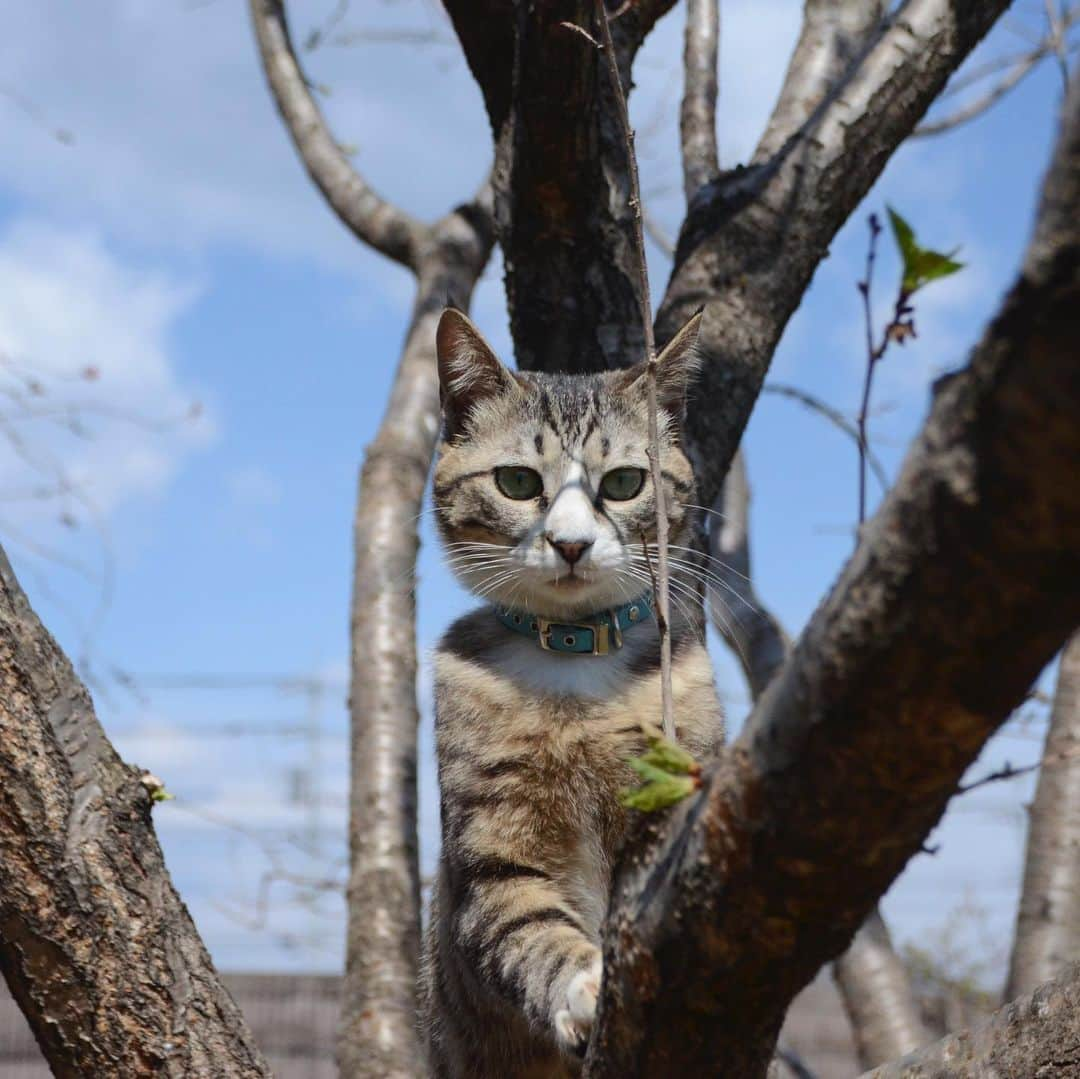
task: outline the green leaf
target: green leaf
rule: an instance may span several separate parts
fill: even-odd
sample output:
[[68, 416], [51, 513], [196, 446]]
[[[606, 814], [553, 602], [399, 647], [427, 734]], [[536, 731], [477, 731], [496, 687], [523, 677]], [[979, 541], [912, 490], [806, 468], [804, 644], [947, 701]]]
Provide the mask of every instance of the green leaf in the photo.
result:
[[669, 774], [695, 774], [700, 772], [700, 767], [692, 756], [679, 746], [663, 738], [650, 739], [650, 750], [640, 759]]
[[950, 275], [962, 269], [964, 264], [954, 260], [958, 248], [947, 254], [920, 247], [913, 230], [906, 220], [891, 207], [886, 207], [895, 240], [903, 263], [903, 272], [901, 284], [902, 291], [909, 295], [930, 282]]
[[671, 778], [669, 773], [648, 760], [647, 757], [630, 759], [627, 763], [646, 782], [663, 782]]
[[626, 807], [644, 812], [654, 812], [670, 807], [692, 794], [697, 788], [697, 784], [693, 778], [688, 776], [669, 776], [646, 784], [638, 789], [625, 788], [619, 794], [621, 803]]

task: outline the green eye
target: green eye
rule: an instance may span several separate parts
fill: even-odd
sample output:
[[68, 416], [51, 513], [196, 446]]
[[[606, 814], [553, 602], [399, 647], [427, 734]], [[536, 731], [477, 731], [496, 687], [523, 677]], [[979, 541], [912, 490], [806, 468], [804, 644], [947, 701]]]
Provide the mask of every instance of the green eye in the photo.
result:
[[633, 498], [641, 491], [645, 477], [645, 471], [638, 468], [626, 467], [613, 470], [604, 475], [600, 484], [600, 491], [604, 497], [616, 501], [625, 501]]
[[542, 491], [543, 487], [542, 479], [539, 473], [533, 469], [519, 466], [504, 466], [495, 469], [494, 476], [496, 484], [503, 495], [514, 500], [528, 500], [536, 498]]

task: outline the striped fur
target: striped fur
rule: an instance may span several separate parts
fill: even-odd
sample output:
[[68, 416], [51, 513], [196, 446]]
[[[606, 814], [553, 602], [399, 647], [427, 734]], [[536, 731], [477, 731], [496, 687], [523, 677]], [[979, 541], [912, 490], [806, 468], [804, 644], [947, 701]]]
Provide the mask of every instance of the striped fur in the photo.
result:
[[[484, 606], [451, 626], [436, 652], [436, 727], [442, 819], [442, 850], [426, 938], [422, 985], [423, 1017], [432, 1073], [439, 1079], [555, 1079], [579, 1074], [578, 1055], [588, 1039], [601, 977], [600, 944], [613, 860], [626, 823], [616, 792], [634, 780], [625, 760], [644, 751], [639, 721], [660, 716], [658, 641], [653, 622], [627, 630], [624, 648], [602, 658], [549, 653], [506, 628]], [[636, 497], [621, 503], [600, 496], [600, 478], [612, 468], [646, 467], [647, 414], [639, 371], [582, 377], [513, 375], [501, 367], [468, 322], [456, 314], [444, 316], [439, 345], [447, 429], [435, 475], [436, 515], [455, 573], [483, 597], [554, 618], [581, 617], [640, 595], [649, 581], [640, 544], [654, 540], [654, 497], [648, 481]], [[701, 758], [708, 758], [722, 739], [722, 719], [696, 606], [688, 602], [695, 581], [680, 571], [676, 583], [673, 631], [675, 713], [680, 742]], [[694, 482], [678, 436], [692, 340], [675, 343], [663, 359], [661, 447], [674, 544], [689, 545]], [[544, 490], [534, 499], [516, 501], [501, 494], [492, 472], [504, 464], [537, 470]], [[580, 561], [567, 563], [554, 543], [588, 542]]]

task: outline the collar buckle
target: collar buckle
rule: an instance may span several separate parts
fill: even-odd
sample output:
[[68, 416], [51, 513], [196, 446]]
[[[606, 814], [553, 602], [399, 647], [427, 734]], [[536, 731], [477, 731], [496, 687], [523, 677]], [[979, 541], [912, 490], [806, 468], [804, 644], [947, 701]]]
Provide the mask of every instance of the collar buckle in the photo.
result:
[[[553, 647], [551, 641], [552, 631], [561, 632], [565, 630], [591, 631], [593, 644], [591, 653], [577, 653], [598, 656], [608, 655], [610, 650], [609, 635], [609, 626], [601, 623], [591, 624], [562, 622], [550, 620], [537, 616], [536, 619], [538, 635], [538, 643], [543, 651], [568, 651], [570, 647], [564, 648]], [[621, 633], [616, 629], [618, 635], [617, 646], [621, 645]]]

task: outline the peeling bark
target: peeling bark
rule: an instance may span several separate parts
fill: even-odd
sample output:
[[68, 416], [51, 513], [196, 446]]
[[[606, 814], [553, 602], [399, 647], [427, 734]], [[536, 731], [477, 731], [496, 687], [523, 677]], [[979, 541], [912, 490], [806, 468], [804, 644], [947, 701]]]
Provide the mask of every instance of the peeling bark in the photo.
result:
[[0, 967], [56, 1076], [188, 1076], [250, 1077], [270, 1075], [236, 1006], [218, 976], [183, 903], [174, 891], [151, 822], [151, 799], [138, 770], [120, 761], [95, 716], [89, 696], [67, 659], [31, 610], [4, 554], [0, 550]]
[[1032, 992], [1035, 987], [1057, 976], [1067, 965], [1080, 959], [1080, 630], [1071, 637], [1062, 654], [1056, 690], [1036, 794], [1030, 810], [1025, 873], [1005, 999], [1013, 999]]
[[1074, 964], [1062, 977], [1007, 1005], [980, 1027], [950, 1036], [920, 1051], [866, 1073], [862, 1079], [1004, 1079], [1063, 1079], [1080, 1074], [1080, 964]]
[[859, 548], [756, 708], [741, 737], [707, 776], [702, 793], [663, 822], [647, 821], [617, 876], [606, 932], [601, 1008], [587, 1060], [587, 1075], [621, 1077], [687, 1073], [706, 1060], [719, 1074], [763, 1075], [787, 1004], [824, 962], [838, 954], [942, 814], [964, 771], [1080, 619], [1080, 426], [1080, 369], [1075, 361], [1076, 310], [1080, 300], [1080, 97], [1072, 95], [1024, 269], [964, 370], [939, 381], [931, 413], [883, 507], [866, 527]]

